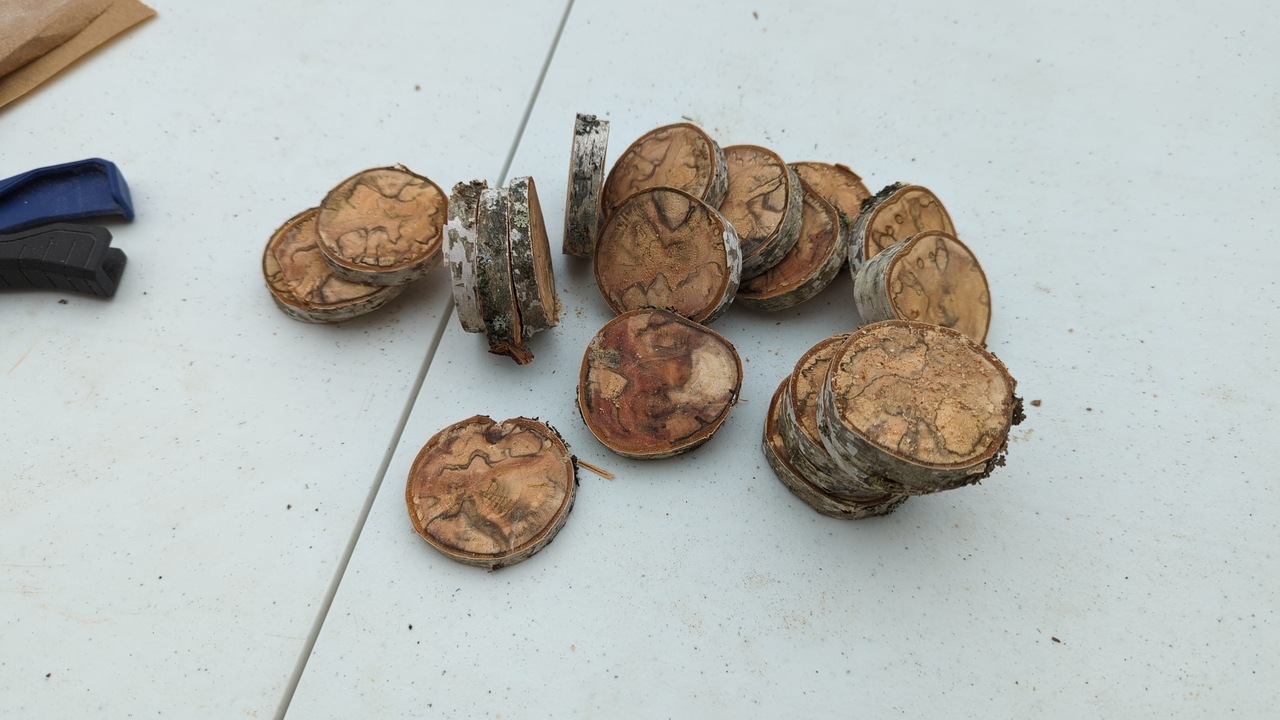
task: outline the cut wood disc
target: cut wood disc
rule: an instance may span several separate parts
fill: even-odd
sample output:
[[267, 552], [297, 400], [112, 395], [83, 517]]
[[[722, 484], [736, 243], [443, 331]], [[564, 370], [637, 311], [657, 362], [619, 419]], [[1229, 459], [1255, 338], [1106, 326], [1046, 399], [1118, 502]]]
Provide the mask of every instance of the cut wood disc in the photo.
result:
[[942, 231], [926, 231], [886, 248], [870, 260], [855, 274], [854, 295], [859, 314], [865, 323], [893, 319], [914, 320], [948, 327], [962, 332], [979, 344], [984, 344], [991, 318], [991, 300], [985, 274], [973, 253], [957, 238]]
[[757, 276], [741, 281], [736, 300], [749, 307], [773, 311], [795, 306], [815, 296], [835, 278], [847, 257], [847, 248], [840, 242], [844, 236], [840, 233], [841, 222], [837, 210], [801, 182], [805, 190], [801, 227], [798, 238], [791, 250], [775, 265]]
[[458, 183], [454, 186], [449, 203], [449, 221], [445, 227], [444, 250], [444, 260], [450, 271], [456, 312], [460, 323], [465, 331], [472, 333], [485, 332], [485, 324], [479, 308], [476, 266], [478, 249], [477, 226], [480, 194], [489, 186], [484, 180], [474, 180], [469, 183]]
[[831, 204], [847, 218], [847, 224], [851, 226], [861, 210], [862, 203], [872, 195], [861, 178], [849, 168], [841, 164], [807, 161], [790, 164], [802, 181], [808, 184], [810, 190]]
[[1011, 424], [1021, 420], [1021, 402], [1014, 394], [1016, 383], [1000, 361], [965, 335], [949, 328], [909, 321], [891, 320], [864, 326], [836, 351], [820, 394], [818, 420], [820, 436], [828, 451], [866, 473], [892, 479], [914, 494], [937, 492], [977, 482], [1002, 463]]
[[407, 478], [405, 496], [407, 509], [415, 531], [444, 555], [460, 562], [493, 570], [522, 561], [545, 547], [564, 525], [574, 502], [577, 482], [575, 460], [559, 434], [542, 422], [522, 417], [497, 423], [487, 416], [477, 415], [444, 428], [429, 440], [418, 453]]
[[830, 493], [810, 481], [803, 471], [789, 461], [789, 452], [779, 428], [787, 385], [785, 379], [773, 395], [766, 417], [766, 422], [762, 440], [762, 448], [766, 459], [780, 481], [797, 497], [818, 512], [833, 517], [844, 519], [857, 519], [888, 514], [905, 502], [908, 496], [888, 494], [870, 497], [862, 501], [844, 498]]
[[821, 390], [826, 380], [832, 356], [850, 339], [851, 334], [839, 334], [821, 340], [803, 354], [788, 377], [778, 427], [792, 453], [789, 461], [803, 472], [808, 480], [828, 493], [859, 501], [867, 501], [887, 494], [902, 494], [904, 490], [900, 484], [886, 478], [874, 476], [830, 453], [824, 445], [818, 423], [818, 412]]
[[849, 258], [851, 267], [854, 272], [864, 263], [885, 248], [920, 232], [937, 230], [956, 235], [951, 218], [940, 200], [928, 189], [920, 186], [898, 183], [885, 188], [864, 204], [853, 225], [850, 238]]
[[328, 193], [321, 205], [317, 222], [321, 251], [339, 276], [351, 281], [379, 285], [404, 284], [423, 276], [438, 262], [447, 210], [447, 197], [441, 189], [428, 179], [398, 166], [363, 171], [345, 180]]
[[530, 177], [518, 177], [508, 183], [509, 219], [508, 243], [511, 260], [512, 281], [523, 338], [527, 339], [538, 332], [557, 325], [560, 305], [556, 289], [549, 242], [534, 180]]
[[578, 114], [575, 119], [575, 128], [571, 154], [564, 226], [563, 253], [583, 257], [592, 257], [601, 223], [601, 196], [604, 180], [604, 173], [609, 127], [609, 122], [592, 115]]
[[803, 192], [797, 175], [776, 153], [761, 147], [749, 145], [736, 145], [724, 149], [729, 175], [728, 190], [720, 209], [738, 234], [743, 253], [743, 278], [752, 278], [777, 264], [791, 249], [799, 236], [802, 219]]
[[738, 243], [733, 227], [713, 208], [685, 192], [670, 188], [652, 188], [633, 195], [611, 217], [602, 232], [596, 247], [595, 278], [605, 301], [616, 314], [648, 306], [665, 309], [706, 325], [719, 317], [731, 303], [738, 289], [741, 265]]
[[477, 227], [477, 246], [475, 270], [477, 286], [477, 304], [484, 323], [484, 329], [491, 353], [505, 355], [522, 365], [533, 361], [533, 355], [524, 344], [524, 337], [512, 282], [511, 259], [508, 236], [510, 223], [510, 207], [507, 190], [503, 188], [491, 188], [481, 191]]
[[348, 282], [335, 275], [320, 251], [316, 220], [319, 210], [314, 208], [296, 215], [273, 233], [265, 249], [263, 257], [263, 271], [267, 286], [277, 306], [293, 319], [315, 323], [337, 323], [373, 311], [401, 293], [405, 286], [383, 287]]
[[713, 437], [738, 399], [742, 378], [742, 363], [732, 344], [714, 331], [668, 311], [641, 308], [621, 315], [608, 322], [590, 341], [583, 360], [578, 391], [578, 406], [587, 427], [608, 449], [625, 456], [642, 459], [667, 457], [696, 448]]
[[607, 220], [631, 195], [649, 188], [666, 187], [682, 190], [717, 209], [725, 197], [728, 179], [724, 153], [714, 140], [698, 127], [688, 123], [679, 123], [654, 129], [637, 139], [616, 161], [605, 182], [602, 197], [603, 220]]

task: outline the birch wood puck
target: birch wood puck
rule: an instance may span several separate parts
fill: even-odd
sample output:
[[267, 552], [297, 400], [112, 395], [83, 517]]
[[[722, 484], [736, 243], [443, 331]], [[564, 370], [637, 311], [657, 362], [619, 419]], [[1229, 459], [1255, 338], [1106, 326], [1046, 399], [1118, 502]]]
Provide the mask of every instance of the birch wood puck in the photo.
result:
[[315, 323], [337, 323], [373, 311], [401, 293], [405, 286], [381, 287], [348, 282], [336, 276], [320, 252], [316, 220], [319, 210], [313, 208], [296, 215], [273, 233], [264, 251], [263, 271], [267, 286], [276, 305], [293, 319]]
[[505, 355], [522, 365], [533, 361], [533, 355], [524, 344], [524, 336], [512, 282], [511, 257], [508, 238], [510, 219], [510, 208], [507, 189], [502, 188], [487, 188], [480, 193], [477, 227], [477, 246], [475, 270], [477, 289], [477, 302], [491, 353]]
[[859, 328], [833, 355], [828, 374], [820, 393], [818, 423], [822, 441], [832, 456], [843, 458], [867, 474], [890, 478], [913, 494], [936, 492], [978, 482], [1002, 463], [1010, 426], [1021, 419], [1021, 401], [1014, 394], [1016, 383], [1000, 361], [968, 337], [952, 329], [917, 322], [890, 320]]
[[920, 232], [936, 229], [955, 236], [955, 228], [948, 213], [939, 199], [928, 189], [920, 186], [898, 183], [886, 187], [869, 200], [864, 203], [851, 231], [849, 255], [851, 269], [855, 272], [868, 260], [885, 248]]
[[419, 452], [408, 475], [405, 494], [406, 504], [414, 530], [437, 550], [456, 561], [493, 570], [522, 561], [545, 547], [565, 524], [577, 491], [575, 460], [559, 434], [542, 422], [521, 417], [497, 423], [487, 416], [477, 415], [444, 428], [429, 440]]
[[444, 233], [444, 260], [450, 271], [455, 308], [460, 323], [466, 332], [481, 333], [485, 331], [485, 324], [479, 308], [476, 269], [478, 248], [477, 227], [480, 195], [488, 186], [484, 180], [474, 180], [469, 183], [456, 183], [449, 200], [448, 222]]
[[735, 300], [747, 306], [768, 311], [776, 311], [797, 305], [815, 296], [835, 278], [847, 257], [847, 247], [842, 244], [841, 223], [839, 214], [833, 206], [814, 193], [801, 180], [801, 185], [805, 188], [801, 228], [797, 239], [791, 250], [775, 265], [756, 276], [742, 281]]
[[601, 223], [601, 202], [609, 127], [609, 122], [592, 115], [578, 114], [575, 119], [574, 137], [571, 150], [569, 175], [564, 224], [563, 253], [583, 257], [592, 257]]
[[906, 495], [883, 494], [861, 501], [844, 498], [829, 493], [809, 480], [804, 472], [789, 461], [788, 449], [779, 428], [786, 391], [785, 379], [775, 391], [766, 415], [766, 422], [762, 440], [762, 448], [767, 461], [780, 481], [799, 499], [821, 514], [843, 519], [858, 519], [891, 513], [907, 499]]
[[533, 177], [518, 177], [508, 183], [509, 219], [508, 243], [511, 260], [512, 281], [523, 338], [527, 339], [537, 332], [551, 328], [557, 324], [561, 305], [556, 290], [549, 241]]
[[696, 448], [710, 439], [723, 423], [739, 395], [742, 378], [741, 360], [729, 341], [708, 328], [664, 310], [642, 309], [625, 313], [609, 321], [590, 341], [582, 362], [577, 401], [586, 426], [601, 443], [618, 454], [642, 460], [667, 457]]
[[859, 314], [865, 323], [893, 319], [913, 320], [944, 326], [960, 331], [981, 345], [985, 343], [991, 315], [991, 305], [988, 285], [980, 264], [969, 248], [952, 235], [939, 231], [925, 231], [884, 249], [869, 261], [855, 274], [854, 295]]
[[808, 185], [808, 189], [830, 203], [847, 218], [847, 223], [850, 227], [859, 214], [862, 203], [872, 195], [860, 177], [845, 165], [822, 162], [807, 161], [790, 164], [801, 180]]
[[605, 221], [633, 194], [653, 187], [669, 187], [684, 191], [717, 209], [724, 199], [728, 181], [725, 157], [719, 145], [697, 126], [687, 123], [678, 123], [657, 128], [646, 133], [630, 145], [616, 161], [605, 182], [602, 197], [602, 210]]
[[890, 479], [872, 475], [830, 453], [823, 442], [818, 423], [818, 411], [822, 387], [826, 380], [832, 358], [852, 335], [847, 333], [832, 336], [818, 342], [802, 355], [787, 379], [778, 427], [788, 448], [792, 451], [790, 462], [800, 469], [809, 481], [828, 493], [857, 501], [867, 501], [887, 494], [903, 494], [902, 486]]
[[796, 172], [786, 165], [777, 154], [765, 148], [749, 145], [736, 145], [724, 149], [729, 175], [728, 190], [719, 209], [733, 226], [739, 237], [743, 256], [743, 278], [750, 278], [760, 274], [780, 261], [793, 246], [798, 238], [802, 221], [803, 192]]
[[377, 285], [404, 284], [423, 276], [438, 262], [447, 210], [447, 198], [444, 192], [427, 178], [414, 174], [402, 166], [365, 170], [347, 179], [330, 191], [321, 204], [317, 223], [321, 251], [339, 276], [351, 281]]
[[633, 195], [611, 216], [599, 238], [594, 269], [597, 285], [610, 308], [617, 314], [647, 306], [669, 310], [700, 323], [708, 324], [723, 314], [733, 300], [738, 289], [741, 265], [738, 241], [733, 228], [717, 211], [688, 193], [672, 188], [652, 188]]

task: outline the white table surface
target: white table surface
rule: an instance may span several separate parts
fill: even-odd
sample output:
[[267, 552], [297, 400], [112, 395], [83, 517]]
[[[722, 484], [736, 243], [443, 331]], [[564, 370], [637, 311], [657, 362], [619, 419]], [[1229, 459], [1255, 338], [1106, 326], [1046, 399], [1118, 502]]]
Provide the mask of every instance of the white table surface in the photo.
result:
[[[118, 297], [106, 302], [51, 293], [9, 293], [0, 299], [0, 387], [12, 412], [0, 449], [7, 478], [0, 513], [0, 712], [37, 717], [103, 708], [113, 715], [348, 717], [1269, 717], [1280, 700], [1280, 451], [1267, 435], [1280, 415], [1277, 278], [1268, 240], [1280, 213], [1268, 195], [1280, 185], [1279, 12], [1266, 3], [955, 3], [621, 4], [578, 0], [555, 43], [563, 7], [399, 9], [413, 20], [313, 3], [232, 12], [177, 7], [0, 116], [0, 159], [15, 171], [90, 154], [117, 160], [134, 186], [140, 220], [111, 228], [131, 259]], [[447, 292], [440, 274], [385, 312], [332, 329], [294, 324], [269, 305], [255, 266], [267, 233], [354, 169], [400, 160], [444, 185], [473, 177], [500, 178], [546, 53], [555, 52], [507, 173], [537, 178], [550, 234], [558, 245], [573, 113], [594, 112], [611, 120], [610, 162], [645, 129], [690, 117], [724, 144], [763, 143], [790, 160], [845, 161], [875, 189], [899, 179], [928, 185], [940, 195], [992, 281], [995, 314], [989, 344], [1018, 378], [1029, 418], [1014, 431], [1007, 465], [979, 486], [912, 500], [891, 517], [847, 523], [805, 508], [772, 475], [757, 446], [769, 394], [809, 344], [857, 325], [846, 275], [811, 303], [773, 315], [734, 308], [713, 326], [736, 344], [746, 369], [741, 402], [710, 444], [671, 461], [637, 462], [610, 454], [585, 431], [573, 402], [582, 349], [608, 315], [583, 260], [556, 257], [564, 323], [532, 340], [535, 363], [519, 368], [448, 318], [431, 354]], [[539, 416], [557, 426], [582, 458], [617, 474], [608, 481], [585, 472], [570, 522], [547, 550], [494, 574], [450, 562], [412, 533], [402, 489], [412, 456], [435, 430], [474, 413]]]

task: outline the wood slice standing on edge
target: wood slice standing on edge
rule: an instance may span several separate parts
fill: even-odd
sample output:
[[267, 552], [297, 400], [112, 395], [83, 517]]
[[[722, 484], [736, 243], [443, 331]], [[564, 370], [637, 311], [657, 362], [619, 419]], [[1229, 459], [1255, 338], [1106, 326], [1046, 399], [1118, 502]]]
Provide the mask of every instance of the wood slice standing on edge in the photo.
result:
[[903, 494], [903, 487], [894, 481], [871, 475], [831, 454], [823, 442], [818, 424], [818, 410], [822, 387], [826, 380], [832, 357], [851, 337], [850, 332], [823, 339], [804, 352], [788, 377], [778, 426], [784, 440], [792, 451], [791, 462], [805, 474], [808, 480], [830, 494], [860, 501], [881, 496], [886, 493]]
[[353, 282], [378, 285], [397, 285], [410, 282], [424, 275], [438, 262], [448, 202], [445, 193], [431, 181], [400, 166], [362, 171], [344, 181], [330, 191], [321, 204], [317, 223], [321, 250], [337, 275]]
[[484, 189], [480, 195], [477, 231], [476, 275], [478, 308], [484, 321], [485, 333], [491, 353], [505, 355], [522, 365], [533, 361], [533, 355], [524, 344], [524, 338], [512, 283], [511, 260], [508, 237], [509, 229], [509, 212], [508, 191], [503, 188]]
[[610, 123], [593, 115], [577, 114], [570, 160], [569, 178], [564, 220], [563, 253], [581, 257], [592, 257], [601, 225], [601, 196], [604, 180], [604, 172]]
[[850, 238], [849, 258], [852, 271], [856, 273], [862, 264], [887, 247], [920, 232], [936, 230], [955, 235], [955, 229], [949, 214], [938, 198], [928, 189], [920, 186], [897, 183], [885, 188], [865, 203], [853, 225]]
[[940, 231], [925, 231], [884, 249], [869, 261], [855, 274], [854, 297], [860, 317], [867, 323], [893, 319], [914, 320], [952, 328], [963, 333], [982, 346], [985, 342], [991, 315], [991, 300], [985, 275], [973, 252], [954, 236]]
[[1022, 420], [1021, 401], [1014, 393], [1017, 384], [999, 360], [959, 331], [924, 323], [890, 320], [859, 328], [834, 355], [820, 394], [818, 422], [821, 439], [831, 455], [845, 460], [867, 474], [893, 479], [912, 495], [938, 492], [978, 482], [1003, 463], [1010, 426]]
[[860, 212], [862, 203], [872, 196], [860, 177], [849, 168], [841, 164], [808, 161], [791, 163], [792, 167], [803, 182], [808, 184], [809, 189], [834, 206], [840, 215], [841, 245], [847, 248], [853, 224]]
[[508, 182], [509, 220], [508, 242], [511, 259], [512, 282], [523, 338], [527, 339], [536, 333], [557, 325], [560, 303], [556, 290], [549, 242], [534, 180], [530, 177], [518, 177]]
[[697, 447], [709, 440], [722, 424], [740, 394], [743, 365], [732, 343], [712, 330], [667, 311], [641, 308], [621, 315], [608, 322], [591, 340], [583, 357], [578, 392], [578, 406], [586, 426], [601, 443], [618, 454], [639, 459], [665, 458]]
[[844, 499], [833, 495], [809, 481], [803, 471], [788, 461], [788, 450], [779, 429], [779, 425], [786, 388], [785, 379], [773, 394], [766, 416], [766, 421], [762, 441], [762, 449], [769, 464], [780, 481], [797, 497], [819, 513], [842, 519], [857, 519], [888, 514], [905, 502], [908, 496], [887, 494], [861, 501]]
[[687, 123], [678, 123], [657, 128], [648, 132], [631, 144], [616, 161], [605, 182], [601, 202], [602, 220], [606, 221], [632, 194], [654, 187], [668, 187], [682, 190], [716, 208], [723, 202], [728, 183], [728, 173], [724, 154], [719, 145], [697, 126]]
[[597, 285], [608, 306], [617, 314], [647, 306], [669, 310], [700, 323], [709, 324], [724, 313], [733, 300], [739, 287], [741, 260], [737, 238], [731, 224], [713, 208], [687, 193], [671, 188], [652, 188], [631, 196], [608, 221], [598, 240], [594, 269]]
[[801, 185], [805, 190], [800, 233], [792, 249], [775, 265], [756, 276], [742, 281], [735, 300], [747, 306], [768, 311], [776, 311], [797, 305], [815, 296], [837, 276], [847, 257], [847, 246], [842, 244], [841, 221], [837, 209], [810, 190], [802, 180]]
[[476, 267], [478, 247], [477, 226], [480, 194], [489, 186], [484, 180], [474, 180], [469, 183], [456, 183], [449, 201], [448, 222], [445, 229], [444, 248], [444, 262], [450, 269], [456, 311], [460, 323], [466, 332], [480, 333], [485, 331], [485, 324], [478, 305], [478, 283], [476, 275]]
[[293, 319], [315, 323], [337, 323], [373, 311], [400, 294], [406, 286], [381, 287], [348, 282], [337, 276], [324, 258], [318, 246], [319, 239], [315, 221], [320, 210], [313, 208], [296, 215], [273, 233], [264, 250], [263, 261], [264, 279], [276, 305]]
[[497, 423], [487, 416], [478, 415], [444, 428], [429, 440], [418, 453], [407, 478], [405, 496], [407, 509], [415, 531], [440, 552], [459, 562], [495, 570], [527, 558], [545, 547], [565, 524], [575, 498], [577, 482], [575, 460], [558, 432], [541, 422], [521, 417]]
[[803, 191], [796, 172], [785, 164], [777, 154], [765, 148], [749, 145], [736, 145], [724, 149], [729, 175], [728, 191], [719, 209], [736, 229], [742, 247], [744, 279], [756, 276], [778, 263], [794, 245], [799, 235], [802, 220]]

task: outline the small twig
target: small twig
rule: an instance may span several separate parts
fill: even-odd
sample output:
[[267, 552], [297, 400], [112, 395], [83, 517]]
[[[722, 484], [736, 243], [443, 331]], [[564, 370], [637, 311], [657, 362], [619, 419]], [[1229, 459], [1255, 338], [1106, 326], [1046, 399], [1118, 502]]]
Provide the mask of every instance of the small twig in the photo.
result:
[[592, 464], [580, 459], [577, 459], [577, 464], [582, 467], [598, 475], [603, 478], [610, 480], [614, 479], [615, 475]]

